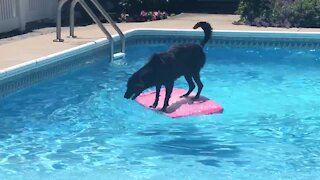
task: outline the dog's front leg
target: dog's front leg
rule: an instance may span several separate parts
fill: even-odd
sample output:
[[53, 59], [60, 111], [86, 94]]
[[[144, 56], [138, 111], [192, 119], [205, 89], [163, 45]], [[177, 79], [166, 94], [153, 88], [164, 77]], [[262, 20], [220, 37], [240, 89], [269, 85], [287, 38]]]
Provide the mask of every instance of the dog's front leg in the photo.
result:
[[161, 85], [156, 85], [156, 95], [155, 100], [153, 104], [154, 105], [149, 106], [152, 108], [156, 108], [158, 104], [160, 93]]
[[165, 84], [166, 92], [166, 93], [164, 101], [163, 108], [162, 107], [161, 111], [165, 112], [167, 107], [169, 106], [169, 99], [170, 99], [173, 88], [174, 82], [172, 82]]

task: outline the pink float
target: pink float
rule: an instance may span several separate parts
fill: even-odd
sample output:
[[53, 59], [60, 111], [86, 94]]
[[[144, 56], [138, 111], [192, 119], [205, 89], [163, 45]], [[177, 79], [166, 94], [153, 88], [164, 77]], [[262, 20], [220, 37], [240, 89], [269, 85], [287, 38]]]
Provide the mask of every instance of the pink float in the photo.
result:
[[[168, 107], [167, 108], [167, 112], [162, 114], [174, 118], [176, 118], [195, 115], [205, 115], [217, 113], [221, 113], [224, 111], [223, 110], [222, 106], [211, 100], [205, 97], [201, 96], [198, 100], [194, 101], [190, 99], [196, 95], [192, 92], [189, 97], [184, 97], [180, 98], [180, 96], [186, 93], [187, 91], [182, 89], [174, 88], [172, 92]], [[155, 91], [151, 92], [147, 92], [140, 95], [136, 98], [136, 101], [140, 104], [149, 109], [157, 110], [158, 111], [162, 108], [165, 95], [165, 90], [163, 87], [160, 92], [159, 104], [157, 109], [150, 108], [149, 106], [153, 104], [155, 97], [156, 92]]]

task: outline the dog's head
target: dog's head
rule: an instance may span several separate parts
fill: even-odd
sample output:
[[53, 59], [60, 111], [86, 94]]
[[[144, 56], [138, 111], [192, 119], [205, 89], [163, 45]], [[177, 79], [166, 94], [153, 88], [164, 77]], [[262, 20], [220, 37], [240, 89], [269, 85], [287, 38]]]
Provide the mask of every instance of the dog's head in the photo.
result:
[[131, 98], [133, 100], [137, 97], [146, 89], [154, 85], [155, 85], [155, 75], [154, 77], [155, 69], [158, 68], [163, 63], [161, 59], [159, 54], [155, 54], [150, 57], [150, 58], [149, 62], [136, 72], [130, 77], [127, 83], [127, 89], [124, 95], [124, 98], [129, 99]]
[[124, 98], [129, 99], [131, 98], [133, 100], [143, 92], [144, 88], [144, 84], [136, 74], [133, 75], [133, 76], [129, 78], [127, 85], [127, 89], [125, 93]]
[[129, 99], [131, 98], [133, 100], [141, 94], [144, 90], [148, 88], [145, 82], [144, 81], [144, 77], [148, 75], [148, 72], [144, 70], [140, 70], [132, 75], [129, 79], [127, 83], [127, 89], [124, 95], [124, 98]]

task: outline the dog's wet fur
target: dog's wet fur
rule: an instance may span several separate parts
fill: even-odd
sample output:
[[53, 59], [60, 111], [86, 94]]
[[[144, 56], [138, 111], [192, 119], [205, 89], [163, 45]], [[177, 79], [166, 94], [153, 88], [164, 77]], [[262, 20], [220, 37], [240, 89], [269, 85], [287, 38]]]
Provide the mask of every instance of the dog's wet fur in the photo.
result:
[[199, 22], [192, 28], [196, 29], [200, 26], [203, 30], [205, 35], [203, 41], [199, 44], [187, 44], [177, 45], [172, 47], [165, 52], [157, 53], [152, 55], [149, 62], [147, 63], [130, 77], [127, 84], [127, 90], [124, 96], [125, 98], [130, 99], [128, 98], [134, 99], [142, 93], [146, 89], [151, 87], [156, 86], [156, 95], [154, 103], [149, 107], [156, 108], [158, 104], [161, 86], [164, 85], [166, 89], [166, 93], [163, 106], [161, 110], [165, 112], [167, 107], [169, 106], [169, 99], [170, 99], [174, 84], [174, 82], [178, 77], [184, 76], [189, 86], [189, 91], [180, 97], [187, 97], [194, 90], [195, 86], [194, 81], [198, 87], [198, 91], [196, 95], [193, 99], [195, 100], [199, 98], [203, 85], [200, 79], [200, 69], [204, 66], [205, 62], [205, 55], [203, 48], [208, 41], [210, 40], [212, 32], [212, 28], [210, 24], [206, 22]]

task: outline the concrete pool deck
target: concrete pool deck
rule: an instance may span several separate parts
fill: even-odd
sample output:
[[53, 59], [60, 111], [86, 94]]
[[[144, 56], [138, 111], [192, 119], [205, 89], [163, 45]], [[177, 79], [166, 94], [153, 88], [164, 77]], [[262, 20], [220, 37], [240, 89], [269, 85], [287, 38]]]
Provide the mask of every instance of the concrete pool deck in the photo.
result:
[[[62, 43], [52, 42], [56, 35], [54, 27], [39, 29], [27, 34], [4, 39], [0, 39], [0, 52], [1, 56], [0, 61], [0, 70], [23, 63], [42, 57], [65, 50], [105, 37], [97, 25], [93, 24], [93, 25], [84, 26], [75, 28], [75, 34], [79, 37], [75, 39], [71, 39], [67, 38], [69, 31], [68, 27], [62, 27], [62, 38], [66, 41]], [[215, 30], [228, 30], [251, 31], [272, 31], [295, 32], [320, 32], [320, 28], [274, 28], [254, 27], [243, 25], [233, 25], [232, 22], [239, 20], [239, 16], [237, 15], [202, 14], [185, 13], [171, 17], [165, 20], [137, 23], [118, 23], [118, 25], [122, 31], [125, 31], [136, 28], [161, 28], [165, 29], [169, 28], [182, 29], [191, 29], [196, 22], [201, 21], [205, 21], [210, 22]], [[111, 34], [116, 34], [109, 24], [105, 24], [105, 25]]]

